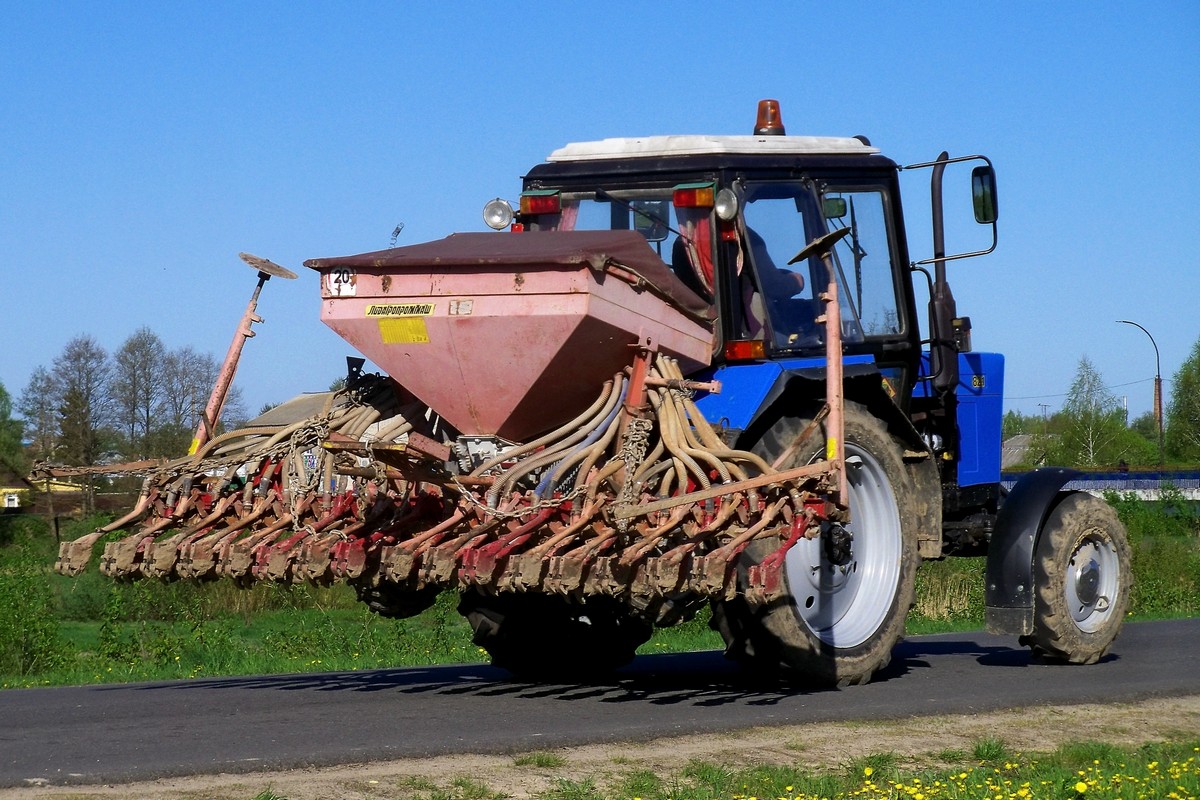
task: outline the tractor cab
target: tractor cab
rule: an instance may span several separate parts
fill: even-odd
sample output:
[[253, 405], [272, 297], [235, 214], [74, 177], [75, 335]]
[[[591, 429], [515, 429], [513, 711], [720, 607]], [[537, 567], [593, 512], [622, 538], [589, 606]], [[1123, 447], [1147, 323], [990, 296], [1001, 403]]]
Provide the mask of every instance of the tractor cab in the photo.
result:
[[516, 231], [636, 230], [689, 290], [713, 305], [718, 321], [714, 365], [824, 357], [821, 295], [830, 280], [824, 260], [816, 254], [798, 261], [795, 256], [809, 243], [835, 230], [849, 229], [832, 250], [833, 279], [837, 282], [844, 353], [872, 361], [886, 375], [897, 402], [906, 405], [918, 376], [920, 340], [900, 204], [896, 164], [862, 138], [785, 136], [777, 102], [764, 100], [754, 134], [739, 136], [655, 136], [570, 144], [555, 151], [525, 176], [518, 209], [496, 199], [484, 210], [489, 226]]

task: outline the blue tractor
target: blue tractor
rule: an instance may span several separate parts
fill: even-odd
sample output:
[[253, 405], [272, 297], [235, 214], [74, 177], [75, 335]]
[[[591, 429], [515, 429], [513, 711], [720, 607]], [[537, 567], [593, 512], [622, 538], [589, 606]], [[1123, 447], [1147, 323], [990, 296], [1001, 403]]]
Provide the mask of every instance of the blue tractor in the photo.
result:
[[[443, 240], [305, 262], [320, 275], [323, 320], [387, 374], [369, 375], [355, 356], [344, 390], [298, 398], [149, 472], [137, 507], [117, 521], [62, 547], [57, 570], [78, 575], [103, 539], [102, 573], [121, 578], [350, 583], [370, 609], [392, 618], [418, 613], [449, 589], [494, 663], [524, 676], [562, 678], [620, 667], [657, 627], [679, 623], [707, 607], [730, 656], [759, 670], [826, 686], [862, 683], [888, 663], [913, 601], [921, 561], [985, 553], [988, 628], [1020, 637], [1041, 659], [1093, 663], [1108, 653], [1128, 608], [1131, 579], [1127, 536], [1111, 508], [1090, 495], [1065, 490], [1070, 470], [1037, 469], [1005, 493], [1000, 481], [1003, 357], [972, 351], [970, 319], [958, 314], [946, 275], [948, 262], [990, 252], [996, 244], [997, 196], [993, 169], [981, 155], [900, 167], [864, 139], [787, 136], [775, 101], [763, 101], [752, 134], [608, 139], [564, 146], [525, 175], [518, 206], [497, 198], [484, 207], [490, 232], [454, 234]], [[933, 244], [931, 257], [911, 262], [898, 187], [901, 169], [930, 171]], [[987, 247], [965, 253], [946, 253], [941, 194], [948, 169], [963, 178]]]
[[[1055, 468], [1035, 470], [1005, 493], [1000, 482], [1003, 355], [972, 352], [970, 318], [958, 314], [946, 275], [948, 262], [988, 253], [996, 246], [997, 192], [992, 164], [983, 156], [947, 157], [902, 168], [862, 138], [787, 137], [776, 101], [763, 101], [751, 136], [662, 136], [567, 145], [525, 175], [520, 212], [495, 202], [484, 211], [491, 225], [527, 230], [638, 230], [685, 285], [715, 308], [717, 345], [714, 365], [690, 378], [720, 382], [720, 393], [699, 392], [695, 404], [728, 444], [788, 467], [821, 459], [827, 444], [821, 412], [831, 371], [825, 345], [823, 295], [832, 280], [838, 293], [845, 458], [851, 522], [826, 524], [817, 538], [802, 538], [788, 551], [783, 572], [786, 590], [771, 602], [750, 602], [745, 592], [713, 601], [713, 625], [723, 636], [730, 656], [759, 668], [780, 669], [839, 685], [863, 682], [888, 662], [914, 600], [914, 577], [921, 560], [987, 554], [986, 601], [988, 630], [1017, 636], [1041, 658], [1084, 665], [1106, 655], [1126, 616], [1132, 575], [1126, 533], [1112, 510], [1096, 497], [1063, 489], [1073, 472]], [[946, 254], [942, 206], [943, 172], [968, 166], [975, 221], [991, 228], [991, 246], [971, 253]], [[931, 173], [933, 254], [920, 262], [910, 260], [897, 177], [910, 168]], [[740, 554], [743, 582], [774, 545], [756, 540]], [[927, 288], [928, 305], [923, 333], [916, 286]]]

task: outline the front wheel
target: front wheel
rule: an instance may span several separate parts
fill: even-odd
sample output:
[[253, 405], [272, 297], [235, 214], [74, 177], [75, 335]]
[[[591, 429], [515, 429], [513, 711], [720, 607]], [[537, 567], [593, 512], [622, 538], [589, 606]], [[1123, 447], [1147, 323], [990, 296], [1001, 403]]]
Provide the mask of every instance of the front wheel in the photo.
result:
[[1084, 493], [1072, 493], [1064, 498], [1051, 513], [1044, 526], [1034, 554], [1034, 634], [1021, 639], [1038, 655], [1048, 660], [1079, 664], [1094, 664], [1107, 653], [1121, 628], [1128, 609], [1132, 578], [1130, 550], [1125, 530], [1113, 509], [1100, 499]]
[[[899, 640], [914, 597], [915, 573], [920, 561], [917, 545], [920, 522], [918, 493], [902, 459], [903, 446], [889, 434], [883, 423], [857, 404], [845, 404], [845, 445], [851, 521], [847, 526], [825, 525], [819, 538], [800, 541], [788, 551], [784, 567], [785, 597], [756, 609], [741, 601], [723, 604], [713, 616], [727, 643], [727, 653], [757, 668], [779, 669], [810, 682], [842, 686], [866, 682], [890, 661], [892, 649]], [[806, 428], [806, 420], [784, 417], [768, 430], [755, 450], [769, 459], [783, 450]], [[824, 452], [824, 434], [802, 450], [793, 463], [781, 465], [782, 470], [814, 461]], [[760, 562], [779, 546], [778, 539], [754, 541], [745, 553], [750, 564]]]

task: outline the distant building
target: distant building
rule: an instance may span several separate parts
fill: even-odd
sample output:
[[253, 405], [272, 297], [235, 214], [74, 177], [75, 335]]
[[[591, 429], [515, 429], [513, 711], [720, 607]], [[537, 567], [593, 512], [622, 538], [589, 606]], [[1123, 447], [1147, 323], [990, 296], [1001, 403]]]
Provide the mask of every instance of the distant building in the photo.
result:
[[1020, 434], [1011, 437], [1002, 443], [1002, 457], [1001, 470], [1007, 470], [1027, 466], [1027, 458], [1035, 436], [1028, 434]]
[[0, 511], [8, 513], [24, 508], [30, 508], [34, 502], [33, 494], [37, 489], [27, 478], [10, 465], [0, 460]]

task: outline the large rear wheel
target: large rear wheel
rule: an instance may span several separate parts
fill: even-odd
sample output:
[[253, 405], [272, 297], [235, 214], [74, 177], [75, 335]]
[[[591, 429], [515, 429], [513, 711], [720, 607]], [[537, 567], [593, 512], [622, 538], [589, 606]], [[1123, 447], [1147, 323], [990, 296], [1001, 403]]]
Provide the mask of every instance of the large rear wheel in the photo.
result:
[[653, 626], [630, 614], [622, 603], [610, 597], [590, 597], [583, 601], [556, 595], [529, 593], [503, 593], [492, 595], [469, 589], [460, 598], [459, 612], [466, 617], [474, 632], [473, 642], [489, 653], [492, 663], [520, 677], [541, 680], [576, 680], [597, 677], [611, 672], [631, 661], [637, 648], [651, 636]]
[[[714, 625], [726, 640], [728, 654], [760, 669], [782, 670], [808, 682], [841, 686], [866, 682], [875, 672], [889, 663], [894, 645], [899, 641], [914, 594], [915, 573], [920, 561], [917, 546], [919, 520], [914, 487], [902, 459], [903, 446], [889, 434], [884, 425], [856, 403], [845, 404], [845, 443], [851, 522], [844, 526], [827, 523], [818, 539], [800, 541], [787, 552], [784, 573], [786, 596], [757, 609], [739, 599], [714, 608]], [[782, 418], [763, 436], [755, 450], [769, 459], [786, 449], [807, 425], [806, 419]], [[785, 469], [816, 460], [824, 453], [824, 431], [799, 450], [797, 459], [780, 467]], [[757, 563], [779, 547], [778, 540], [758, 540], [746, 549], [747, 564]]]
[[1113, 509], [1100, 499], [1084, 493], [1072, 493], [1063, 499], [1047, 518], [1034, 553], [1034, 634], [1021, 639], [1038, 655], [1048, 660], [1080, 664], [1094, 663], [1106, 654], [1121, 628], [1128, 609], [1132, 577], [1130, 552], [1125, 530]]

